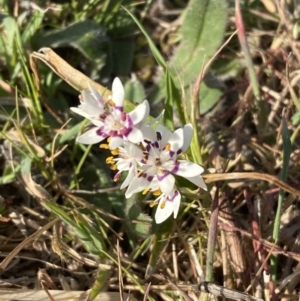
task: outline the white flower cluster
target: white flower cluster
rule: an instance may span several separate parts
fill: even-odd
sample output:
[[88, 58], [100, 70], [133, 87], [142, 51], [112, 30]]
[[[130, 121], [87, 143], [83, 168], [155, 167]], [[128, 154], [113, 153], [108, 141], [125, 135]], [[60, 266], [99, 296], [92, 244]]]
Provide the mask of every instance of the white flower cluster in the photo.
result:
[[189, 147], [192, 137], [193, 129], [191, 123], [172, 132], [159, 124], [155, 130], [145, 123], [149, 113], [149, 104], [146, 100], [129, 113], [124, 112], [124, 88], [119, 78], [115, 78], [112, 87], [112, 94], [108, 101], [104, 101], [99, 93], [90, 85], [90, 92], [82, 91], [81, 104], [76, 108], [70, 108], [76, 113], [90, 120], [94, 126], [77, 138], [78, 142], [85, 144], [93, 144], [98, 143], [108, 138], [109, 144], [101, 145], [110, 149], [112, 154], [106, 161], [114, 169], [118, 170], [114, 178], [115, 182], [120, 179], [122, 172], [127, 172], [127, 176], [120, 189], [128, 188], [125, 193], [126, 199], [139, 192], [151, 192], [157, 197], [153, 204], [158, 204], [155, 216], [156, 223], [163, 223], [172, 213], [175, 219], [179, 210], [181, 195], [176, 186], [175, 175], [182, 176], [202, 189], [208, 190], [201, 176], [204, 168], [192, 162], [177, 159], [179, 155]]

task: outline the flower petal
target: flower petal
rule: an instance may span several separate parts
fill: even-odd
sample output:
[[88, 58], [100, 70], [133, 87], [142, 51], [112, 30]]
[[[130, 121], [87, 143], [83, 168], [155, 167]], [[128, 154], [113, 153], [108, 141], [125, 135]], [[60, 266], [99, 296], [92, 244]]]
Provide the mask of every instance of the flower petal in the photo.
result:
[[165, 146], [168, 142], [172, 133], [170, 130], [169, 130], [164, 126], [160, 124], [156, 127], [156, 132], [159, 132], [161, 135], [161, 143], [160, 141], [161, 148], [164, 148]]
[[157, 175], [159, 182], [159, 186], [162, 192], [166, 194], [170, 194], [170, 192], [174, 189], [175, 183], [175, 179], [173, 175], [168, 172], [164, 172], [164, 174], [159, 174]]
[[192, 139], [193, 133], [193, 126], [190, 124], [186, 124], [183, 128], [184, 136], [183, 134], [184, 140], [184, 142], [182, 147], [181, 148], [181, 149], [183, 152], [186, 151], [186, 150], [190, 145]]
[[122, 144], [123, 146], [123, 138], [122, 138], [118, 136], [113, 136], [115, 137], [110, 137], [109, 146], [110, 149], [115, 149], [121, 146]]
[[102, 97], [99, 92], [95, 89], [89, 81], [88, 80], [88, 85], [91, 92], [91, 94], [94, 98], [96, 101], [98, 105], [103, 106], [105, 105], [105, 103]]
[[117, 77], [116, 77], [113, 82], [112, 87], [112, 99], [115, 104], [116, 107], [119, 108], [123, 108], [124, 100], [124, 94], [125, 96], [124, 88], [119, 78]]
[[[169, 171], [177, 175], [184, 177], [190, 177], [197, 176], [203, 173], [204, 169], [203, 167], [195, 163], [184, 160], [177, 160], [172, 170], [169, 169], [170, 167], [167, 168]], [[166, 169], [165, 165], [164, 166]]]
[[121, 189], [125, 188], [131, 183], [133, 179], [136, 175], [136, 173], [135, 168], [130, 168], [132, 169], [129, 169], [126, 179], [125, 179], [120, 188]]
[[178, 190], [175, 190], [174, 193], [172, 200], [173, 198], [173, 214], [174, 218], [178, 218], [177, 217], [179, 211], [181, 199], [181, 195]]
[[182, 128], [180, 128], [176, 130], [170, 135], [168, 142], [172, 148], [170, 149], [176, 153], [177, 153], [178, 150], [181, 150], [182, 147], [184, 142], [184, 138], [183, 135], [184, 133]]
[[69, 108], [72, 109], [70, 110], [77, 114], [84, 117], [85, 118], [90, 119], [91, 117], [89, 113], [88, 113], [84, 110], [79, 107], [73, 107]]
[[157, 140], [156, 133], [152, 128], [153, 127], [151, 127], [147, 125], [143, 125], [141, 128], [141, 130], [143, 134], [143, 139], [147, 141], [153, 142]]
[[83, 144], [93, 144], [98, 143], [107, 138], [106, 136], [98, 135], [97, 132], [98, 128], [96, 127], [87, 131], [81, 135], [82, 136], [77, 137], [76, 141]]
[[188, 180], [200, 188], [201, 188], [206, 191], [207, 191], [207, 187], [202, 177], [199, 175], [200, 176], [188, 177], [187, 178]]
[[149, 112], [149, 105], [148, 101], [145, 100], [145, 101], [137, 106], [134, 110], [129, 113], [128, 114], [132, 121], [134, 125], [137, 125], [144, 121], [148, 118]]
[[150, 182], [148, 179], [142, 176], [140, 177], [135, 177], [132, 181], [128, 187], [126, 192], [125, 195], [126, 198], [130, 198], [134, 193], [140, 192], [147, 188], [149, 186]]
[[[172, 215], [174, 209], [173, 202], [167, 201], [164, 195], [163, 195], [157, 207], [157, 209], [155, 215], [155, 220], [157, 224], [159, 224], [163, 222], [167, 219]], [[165, 204], [164, 205], [164, 206], [161, 205]]]
[[129, 133], [127, 137], [128, 141], [131, 141], [129, 142], [137, 144], [141, 142], [142, 142], [143, 138], [143, 133], [139, 129], [133, 128], [130, 133]]

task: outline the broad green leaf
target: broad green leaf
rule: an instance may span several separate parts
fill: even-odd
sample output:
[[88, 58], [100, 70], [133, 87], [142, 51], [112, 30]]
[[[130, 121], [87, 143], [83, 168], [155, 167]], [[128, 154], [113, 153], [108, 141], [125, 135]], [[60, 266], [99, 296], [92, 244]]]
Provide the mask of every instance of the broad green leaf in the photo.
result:
[[124, 87], [125, 91], [125, 95], [126, 99], [128, 99], [133, 103], [142, 103], [145, 98], [145, 93], [144, 88], [141, 82], [140, 82], [135, 76], [125, 83]]
[[151, 217], [146, 214], [142, 213], [142, 211], [134, 196], [126, 200], [125, 207], [125, 213], [126, 221], [123, 222], [124, 227], [129, 238], [131, 244], [134, 249], [136, 246], [136, 240], [139, 238], [146, 238], [150, 235], [152, 227], [152, 223], [153, 221]]
[[[170, 69], [172, 76], [175, 80], [176, 87], [180, 89], [181, 85], [187, 89], [187, 96], [190, 97], [190, 86], [193, 85], [197, 77], [200, 73], [203, 67], [214, 54], [222, 42], [224, 35], [227, 19], [227, 8], [226, 1], [212, 0], [191, 0], [188, 5], [185, 12], [182, 26], [179, 33], [181, 37], [181, 42], [174, 54], [170, 62]], [[150, 101], [160, 101], [165, 95], [165, 88], [164, 75], [158, 81], [157, 85], [151, 92], [149, 96]], [[213, 103], [208, 105], [213, 106]]]
[[217, 48], [223, 41], [227, 18], [227, 8], [226, 1], [212, 0], [191, 0], [188, 5], [185, 12], [182, 27], [181, 25], [180, 33], [182, 40], [173, 57], [170, 63], [174, 72], [178, 72], [180, 79], [184, 86], [188, 85], [194, 81], [204, 65], [211, 57], [216, 52]]
[[166, 96], [165, 109], [164, 116], [164, 120], [167, 126], [171, 129], [173, 129], [173, 103], [175, 102], [178, 110], [181, 123], [185, 123], [180, 105], [180, 100], [179, 93], [176, 89], [172, 75], [169, 71], [166, 63], [163, 57], [147, 32], [143, 27], [136, 17], [127, 10], [126, 10], [138, 26], [146, 38], [148, 42], [150, 48], [156, 61], [163, 69], [165, 73], [165, 79], [166, 83], [165, 83], [163, 92]]
[[2, 24], [6, 33], [5, 35], [1, 34], [0, 43], [0, 52], [3, 52], [11, 58], [13, 55], [15, 38], [18, 30], [17, 24], [14, 18], [9, 16], [9, 17], [4, 18]]

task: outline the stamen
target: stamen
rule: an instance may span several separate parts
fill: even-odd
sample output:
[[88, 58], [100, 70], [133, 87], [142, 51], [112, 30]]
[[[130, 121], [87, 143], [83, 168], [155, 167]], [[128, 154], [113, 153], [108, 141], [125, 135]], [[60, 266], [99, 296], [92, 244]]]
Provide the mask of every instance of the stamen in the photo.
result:
[[149, 205], [152, 209], [153, 207], [158, 205], [158, 201], [154, 201], [149, 204]]
[[106, 143], [102, 143], [104, 144], [100, 144], [100, 148], [105, 149], [109, 149], [109, 145]]
[[111, 98], [108, 102], [109, 105], [113, 107], [115, 106], [115, 104], [113, 100]]
[[144, 195], [145, 195], [149, 192], [150, 188], [147, 188], [143, 190], [142, 193]]
[[138, 178], [142, 176], [143, 176], [144, 172], [145, 171], [139, 171], [137, 175]]
[[119, 181], [119, 180], [121, 177], [121, 173], [117, 173], [114, 177], [113, 180], [115, 182]]
[[115, 162], [114, 161], [114, 157], [112, 156], [108, 157], [106, 159], [106, 164], [114, 164]]
[[139, 143], [139, 148], [143, 151], [145, 151], [145, 148], [143, 144], [141, 143]]
[[166, 204], [166, 200], [163, 200], [161, 203], [160, 208], [163, 209], [164, 209]]
[[158, 189], [152, 192], [154, 196], [158, 196], [162, 194], [160, 193], [162, 193], [160, 189]]
[[167, 143], [165, 147], [165, 149], [166, 151], [170, 151], [171, 147], [170, 143]]
[[118, 168], [117, 169], [117, 164], [113, 164], [115, 165], [111, 165], [110, 169], [113, 170], [117, 170]]
[[113, 149], [112, 151], [111, 149], [111, 154], [115, 156], [119, 155], [119, 150], [117, 149]]

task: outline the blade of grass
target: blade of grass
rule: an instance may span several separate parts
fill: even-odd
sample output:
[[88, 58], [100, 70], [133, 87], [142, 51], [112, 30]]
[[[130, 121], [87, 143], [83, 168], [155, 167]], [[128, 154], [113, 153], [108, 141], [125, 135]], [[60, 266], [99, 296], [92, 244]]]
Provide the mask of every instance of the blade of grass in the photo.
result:
[[[291, 145], [290, 136], [285, 117], [284, 115], [285, 111], [283, 109], [282, 118], [282, 134], [281, 132], [283, 143], [283, 164], [282, 168], [281, 177], [282, 181], [286, 181], [287, 180], [288, 172], [288, 168], [290, 159], [291, 151]], [[282, 207], [284, 199], [284, 190], [280, 188], [278, 199], [277, 209], [274, 224], [272, 237], [274, 242], [278, 241], [279, 236], [280, 224], [282, 209]], [[274, 254], [271, 258], [271, 272], [272, 278], [273, 280], [277, 280], [277, 274], [278, 256]]]
[[266, 110], [261, 95], [259, 85], [251, 56], [247, 39], [240, 6], [240, 0], [235, 0], [235, 12], [236, 26], [238, 30], [238, 35], [243, 54], [244, 54], [246, 64], [249, 74], [251, 84], [256, 101], [258, 109], [258, 130], [264, 129], [267, 120], [266, 116], [267, 116]]
[[129, 14], [146, 38], [150, 48], [157, 63], [161, 66], [163, 70], [165, 75], [166, 87], [166, 93], [165, 108], [164, 119], [165, 125], [169, 127], [171, 130], [174, 128], [173, 121], [173, 104], [175, 103], [177, 108], [177, 112], [179, 116], [180, 121], [182, 125], [185, 124], [185, 119], [181, 104], [181, 100], [179, 92], [170, 73], [166, 62], [154, 43], [151, 38], [136, 17], [129, 11], [123, 7], [125, 11]]

